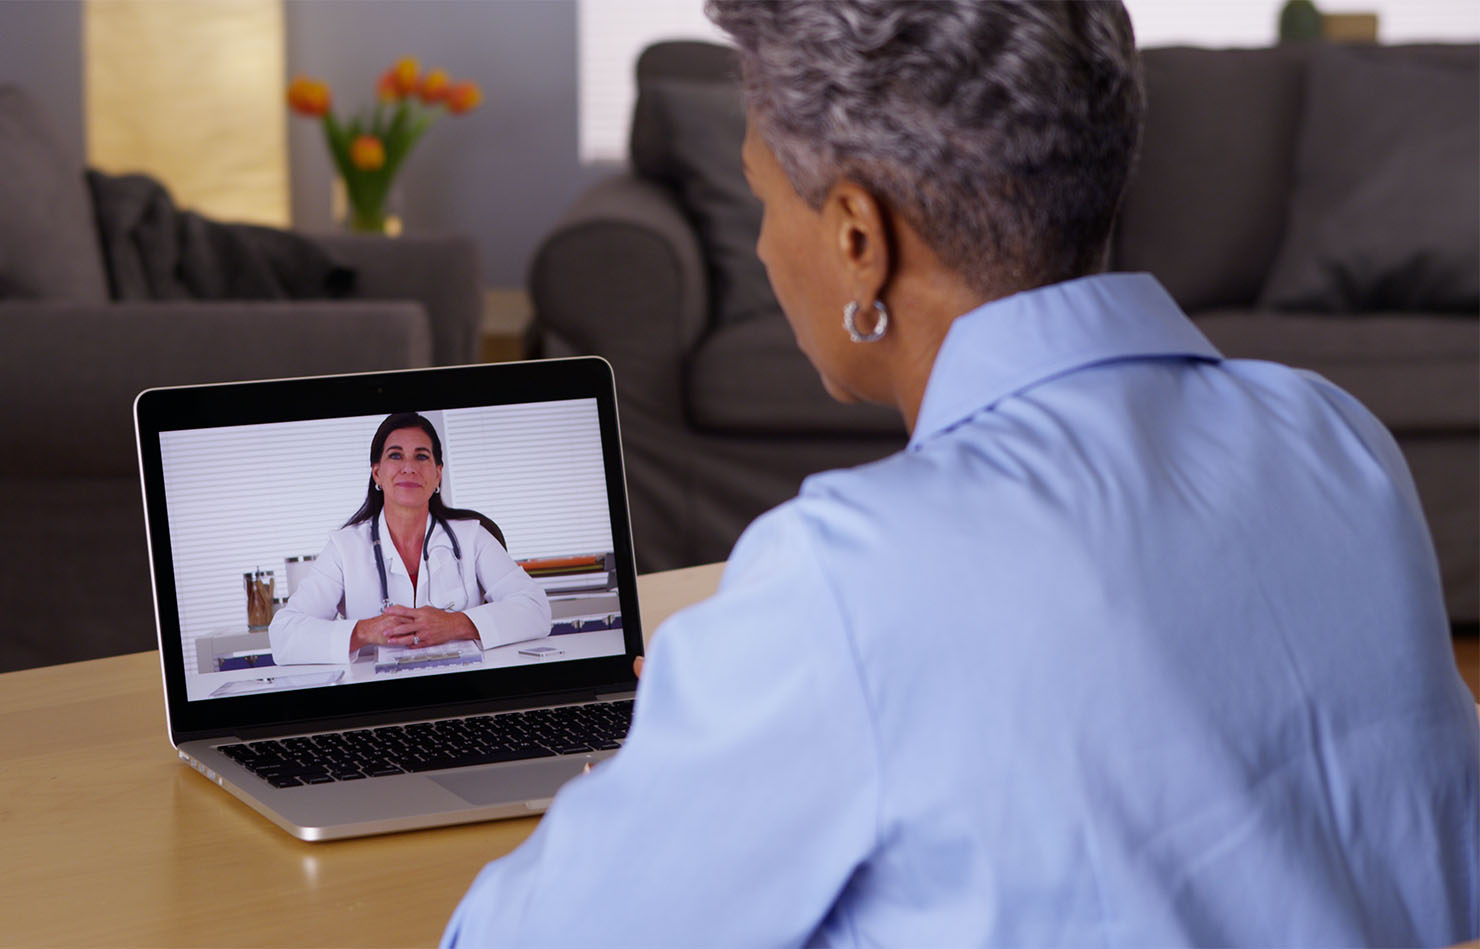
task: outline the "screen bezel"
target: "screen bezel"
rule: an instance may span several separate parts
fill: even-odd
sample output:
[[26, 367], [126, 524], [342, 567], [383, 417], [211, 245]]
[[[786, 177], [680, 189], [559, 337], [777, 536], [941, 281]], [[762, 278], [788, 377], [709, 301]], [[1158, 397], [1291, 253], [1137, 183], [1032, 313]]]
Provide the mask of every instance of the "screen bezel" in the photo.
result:
[[[266, 733], [352, 719], [369, 721], [401, 713], [433, 717], [479, 707], [498, 708], [564, 692], [617, 691], [636, 688], [631, 661], [644, 649], [612, 367], [598, 356], [144, 390], [135, 400], [134, 411], [160, 650], [171, 735], [173, 742], [247, 732]], [[414, 411], [430, 411], [574, 399], [596, 399], [625, 645], [622, 655], [480, 670], [401, 680], [188, 701], [160, 443], [161, 432]]]

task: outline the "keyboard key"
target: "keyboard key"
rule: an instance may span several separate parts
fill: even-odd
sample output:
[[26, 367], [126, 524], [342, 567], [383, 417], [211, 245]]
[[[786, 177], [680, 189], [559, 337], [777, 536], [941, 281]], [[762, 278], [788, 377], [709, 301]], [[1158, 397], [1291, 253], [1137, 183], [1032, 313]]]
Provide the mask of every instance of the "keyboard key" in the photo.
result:
[[405, 770], [395, 765], [387, 764], [371, 768], [366, 771], [367, 775], [371, 777], [377, 777], [386, 776], [404, 773]]

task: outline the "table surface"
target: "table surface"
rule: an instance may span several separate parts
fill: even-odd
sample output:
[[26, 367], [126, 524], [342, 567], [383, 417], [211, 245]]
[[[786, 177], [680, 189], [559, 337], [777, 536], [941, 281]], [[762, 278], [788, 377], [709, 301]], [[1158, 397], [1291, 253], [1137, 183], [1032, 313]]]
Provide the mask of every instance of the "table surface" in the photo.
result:
[[[426, 945], [435, 943], [458, 900], [483, 864], [514, 849], [535, 827], [535, 817], [324, 843], [299, 842], [203, 778], [176, 756], [167, 739], [157, 651], [0, 674], [0, 939], [4, 945], [214, 946], [221, 945]], [[714, 564], [639, 577], [639, 601], [646, 636], [671, 612], [714, 592], [723, 565]]]
[[1480, 636], [1472, 635], [1454, 636], [1453, 643], [1457, 664], [1462, 675], [1475, 697], [1480, 704]]

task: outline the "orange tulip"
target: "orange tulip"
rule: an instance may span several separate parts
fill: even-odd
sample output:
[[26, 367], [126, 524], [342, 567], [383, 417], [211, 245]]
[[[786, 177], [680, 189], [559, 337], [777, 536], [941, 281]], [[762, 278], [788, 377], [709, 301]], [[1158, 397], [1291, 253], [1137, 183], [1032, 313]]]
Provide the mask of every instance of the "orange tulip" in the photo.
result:
[[392, 72], [398, 94], [403, 98], [412, 94], [417, 90], [420, 67], [418, 60], [413, 57], [404, 57], [396, 61], [392, 68]]
[[428, 104], [434, 104], [445, 99], [450, 86], [450, 77], [446, 71], [440, 68], [431, 70], [421, 79], [419, 93], [422, 100]]
[[398, 91], [394, 68], [388, 68], [380, 77], [377, 83], [377, 98], [383, 102], [395, 102], [401, 97]]
[[350, 159], [356, 168], [366, 171], [375, 171], [384, 166], [386, 159], [385, 145], [376, 137], [372, 135], [360, 135], [354, 139], [350, 147]]
[[482, 102], [483, 96], [481, 90], [477, 84], [469, 80], [464, 80], [451, 85], [447, 90], [445, 99], [447, 107], [452, 114], [463, 114], [477, 107]]
[[331, 102], [330, 88], [325, 81], [299, 76], [291, 81], [287, 94], [288, 103], [294, 111], [307, 116], [320, 117], [328, 112]]

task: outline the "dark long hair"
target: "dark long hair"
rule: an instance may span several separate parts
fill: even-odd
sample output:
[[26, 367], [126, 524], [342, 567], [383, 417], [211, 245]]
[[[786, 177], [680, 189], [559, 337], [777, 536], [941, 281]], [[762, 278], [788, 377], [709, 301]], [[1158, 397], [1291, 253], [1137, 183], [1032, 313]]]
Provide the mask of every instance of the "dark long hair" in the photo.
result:
[[[372, 465], [379, 463], [387, 439], [391, 432], [407, 428], [419, 428], [427, 434], [431, 443], [434, 460], [439, 468], [443, 465], [442, 447], [436, 429], [429, 420], [417, 413], [406, 412], [389, 415], [379, 426], [372, 440], [370, 451], [370, 461]], [[497, 524], [481, 513], [468, 509], [449, 508], [443, 501], [439, 492], [429, 498], [429, 511], [433, 517], [446, 521], [457, 519], [473, 519], [478, 521], [507, 549], [505, 538]], [[366, 501], [345, 523], [346, 527], [378, 517], [384, 505], [383, 493], [377, 490], [373, 474], [369, 478]]]

